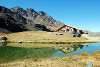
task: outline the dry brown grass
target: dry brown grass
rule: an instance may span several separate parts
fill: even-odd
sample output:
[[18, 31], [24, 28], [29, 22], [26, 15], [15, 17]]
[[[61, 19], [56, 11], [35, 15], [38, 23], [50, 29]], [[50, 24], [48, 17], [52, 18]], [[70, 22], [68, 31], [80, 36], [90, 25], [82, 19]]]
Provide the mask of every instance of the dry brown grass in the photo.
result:
[[39, 31], [25, 31], [27, 32], [22, 32], [9, 34], [5, 35], [8, 39], [8, 41], [18, 41], [22, 40], [27, 41], [42, 42], [68, 42], [66, 41], [71, 42], [80, 42], [86, 40], [86, 38], [82, 37], [72, 37], [72, 34], [66, 33], [63, 34], [65, 35], [57, 35], [53, 32], [49, 32]]
[[16, 67], [14, 66], [19, 67], [86, 67], [88, 61], [91, 61], [92, 62], [94, 67], [100, 67], [100, 57], [98, 56], [80, 56], [74, 55], [76, 56], [68, 56], [64, 58], [58, 58], [44, 59], [38, 59], [34, 58], [22, 61], [17, 61], [8, 63], [0, 64], [0, 66], [7, 67]]

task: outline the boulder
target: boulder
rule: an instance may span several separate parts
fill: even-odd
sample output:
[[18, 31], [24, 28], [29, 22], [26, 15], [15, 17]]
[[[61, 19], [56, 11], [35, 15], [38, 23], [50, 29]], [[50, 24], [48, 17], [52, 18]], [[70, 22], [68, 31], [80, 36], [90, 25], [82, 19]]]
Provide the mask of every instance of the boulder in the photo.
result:
[[0, 40], [6, 41], [7, 39], [7, 37], [3, 36], [1, 38], [0, 36]]

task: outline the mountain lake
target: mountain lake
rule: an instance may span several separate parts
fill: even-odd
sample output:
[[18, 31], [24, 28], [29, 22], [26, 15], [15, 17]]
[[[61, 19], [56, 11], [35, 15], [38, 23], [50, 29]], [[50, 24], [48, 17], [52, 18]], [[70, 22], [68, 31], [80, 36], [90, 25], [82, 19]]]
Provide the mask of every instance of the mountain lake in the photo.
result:
[[11, 62], [18, 60], [21, 60], [33, 58], [39, 58], [37, 59], [42, 58], [50, 58], [59, 57], [63, 57], [73, 55], [79, 55], [83, 52], [87, 52], [88, 53], [93, 54], [93, 52], [98, 51], [100, 50], [100, 43], [94, 43], [80, 44], [40, 44], [26, 43], [18, 44], [14, 43], [10, 43], [6, 44], [7, 43], [1, 43], [0, 46], [0, 63], [4, 63]]

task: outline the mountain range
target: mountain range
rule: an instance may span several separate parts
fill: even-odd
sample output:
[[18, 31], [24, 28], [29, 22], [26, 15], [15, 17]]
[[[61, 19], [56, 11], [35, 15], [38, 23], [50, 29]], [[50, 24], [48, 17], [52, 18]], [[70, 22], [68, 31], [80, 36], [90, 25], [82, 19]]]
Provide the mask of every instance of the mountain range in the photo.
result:
[[23, 8], [17, 7], [19, 6], [9, 9], [3, 6], [0, 6], [0, 32], [8, 33], [8, 31], [11, 32], [15, 32], [30, 31], [40, 31], [38, 30], [47, 31], [55, 31], [55, 30], [63, 25], [64, 25], [64, 24], [54, 19], [46, 13], [42, 11], [37, 12], [33, 9], [32, 8], [24, 10]]

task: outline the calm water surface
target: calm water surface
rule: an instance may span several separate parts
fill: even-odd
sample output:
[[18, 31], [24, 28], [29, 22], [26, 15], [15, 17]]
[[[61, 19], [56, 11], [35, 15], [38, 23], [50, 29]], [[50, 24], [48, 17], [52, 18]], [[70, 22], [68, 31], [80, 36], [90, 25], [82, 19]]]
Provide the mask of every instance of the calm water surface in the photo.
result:
[[57, 57], [63, 57], [73, 55], [79, 55], [83, 52], [87, 52], [88, 53], [93, 54], [93, 52], [98, 51], [100, 50], [100, 43], [92, 43], [94, 44], [87, 45], [83, 44], [85, 45], [80, 45], [83, 47], [81, 49], [77, 49], [77, 50], [66, 54], [66, 51], [65, 53], [60, 50], [59, 50], [53, 54], [50, 58]]
[[13, 62], [11, 61], [21, 60], [33, 58], [50, 58], [59, 57], [63, 57], [71, 55], [79, 55], [83, 52], [87, 52], [88, 53], [93, 54], [93, 52], [98, 51], [100, 50], [100, 43], [94, 43], [92, 44], [86, 44], [88, 45], [84, 44], [74, 44], [70, 46], [56, 46], [58, 45], [54, 46], [46, 45], [42, 44], [42, 48], [40, 45], [37, 47], [38, 44], [32, 46], [32, 43], [31, 45], [29, 44], [25, 45], [21, 44], [17, 44], [16, 46], [9, 45], [8, 47], [8, 44], [0, 44], [0, 63]]

